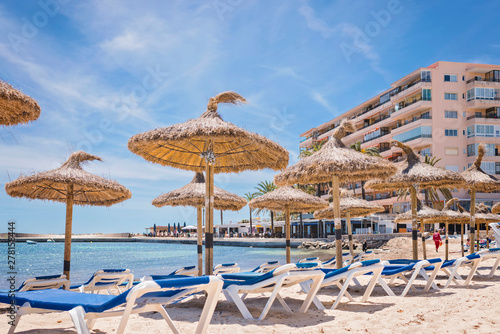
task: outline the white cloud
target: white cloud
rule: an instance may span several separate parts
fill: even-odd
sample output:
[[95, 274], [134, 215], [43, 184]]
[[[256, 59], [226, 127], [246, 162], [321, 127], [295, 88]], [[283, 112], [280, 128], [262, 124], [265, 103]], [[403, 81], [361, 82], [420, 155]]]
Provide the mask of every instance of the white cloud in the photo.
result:
[[329, 38], [335, 31], [335, 29], [330, 28], [324, 21], [316, 17], [314, 10], [306, 3], [298, 9], [299, 14], [305, 18], [307, 25], [311, 30], [316, 31], [321, 33], [324, 38]]

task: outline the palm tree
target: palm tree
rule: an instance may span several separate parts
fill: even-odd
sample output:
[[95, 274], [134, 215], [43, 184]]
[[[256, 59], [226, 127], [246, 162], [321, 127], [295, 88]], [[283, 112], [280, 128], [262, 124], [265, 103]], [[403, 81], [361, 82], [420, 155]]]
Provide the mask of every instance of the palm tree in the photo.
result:
[[[256, 197], [257, 197], [257, 195], [256, 193], [252, 193], [248, 192], [244, 195], [247, 201], [250, 201]], [[253, 232], [252, 219], [252, 212], [255, 210], [249, 207], [249, 211], [250, 217], [249, 221], [250, 225], [250, 236]]]
[[[266, 181], [268, 180], [264, 181], [261, 181], [255, 188], [257, 191], [256, 195], [259, 196], [263, 195], [277, 189], [277, 186], [271, 181]], [[268, 210], [270, 211], [271, 225], [272, 235], [274, 235], [274, 214], [272, 210]], [[267, 210], [258, 210], [257, 212], [259, 213], [265, 211], [263, 212], [267, 212]]]
[[[361, 142], [359, 141], [350, 146], [350, 148], [355, 150], [355, 151], [375, 157], [381, 157], [379, 150], [377, 147], [369, 147], [362, 149], [361, 146]], [[361, 181], [361, 183], [362, 199], [366, 200], [365, 187], [364, 189], [365, 181]], [[355, 189], [355, 186], [352, 188]]]
[[[430, 203], [432, 203], [432, 207], [439, 210], [442, 210], [445, 204], [440, 201], [438, 191], [434, 188], [425, 188], [424, 191], [425, 202], [427, 206]], [[450, 188], [439, 188], [439, 192], [444, 196], [446, 202], [453, 198]], [[434, 166], [441, 160], [441, 158], [433, 157], [426, 155], [424, 159], [424, 163]], [[400, 189], [398, 192], [398, 199], [402, 198], [406, 198], [408, 194], [408, 189]]]

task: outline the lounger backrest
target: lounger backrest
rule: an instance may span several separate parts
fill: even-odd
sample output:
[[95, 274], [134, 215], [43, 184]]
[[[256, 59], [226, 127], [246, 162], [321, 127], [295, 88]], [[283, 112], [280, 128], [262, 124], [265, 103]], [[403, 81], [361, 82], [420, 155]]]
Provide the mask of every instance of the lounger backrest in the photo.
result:
[[198, 269], [195, 267], [197, 266], [188, 266], [176, 270], [169, 274], [170, 275], [176, 275], [193, 276], [197, 276], [198, 272]]
[[252, 272], [266, 273], [280, 266], [279, 261], [269, 261], [259, 266], [252, 270]]
[[87, 284], [86, 282], [83, 286], [88, 286], [88, 289], [93, 290], [97, 287], [101, 288], [120, 285], [126, 281], [129, 281], [131, 285], [133, 280], [133, 276], [129, 269], [103, 269], [94, 273], [94, 274]]
[[274, 277], [275, 276], [283, 274], [289, 272], [289, 271], [297, 268], [296, 264], [290, 263], [291, 264], [286, 264], [279, 267], [275, 269], [268, 273], [272, 273]]
[[40, 276], [33, 278], [28, 279], [22, 283], [18, 290], [21, 291], [27, 291], [49, 289], [58, 289], [62, 287], [69, 290], [70, 281], [66, 279], [66, 275], [51, 275], [49, 276]]
[[240, 272], [240, 269], [237, 263], [228, 263], [224, 264], [219, 264], [214, 267], [214, 275], [218, 274], [231, 273], [235, 273]]

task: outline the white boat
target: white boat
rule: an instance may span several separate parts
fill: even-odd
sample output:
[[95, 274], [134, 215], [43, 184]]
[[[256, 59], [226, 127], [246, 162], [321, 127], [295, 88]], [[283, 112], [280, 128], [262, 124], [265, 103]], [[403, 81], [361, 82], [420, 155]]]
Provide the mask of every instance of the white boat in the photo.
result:
[[55, 240], [51, 238], [47, 239], [47, 242], [55, 242]]
[[27, 240], [26, 243], [29, 244], [37, 244], [37, 241], [29, 240]]

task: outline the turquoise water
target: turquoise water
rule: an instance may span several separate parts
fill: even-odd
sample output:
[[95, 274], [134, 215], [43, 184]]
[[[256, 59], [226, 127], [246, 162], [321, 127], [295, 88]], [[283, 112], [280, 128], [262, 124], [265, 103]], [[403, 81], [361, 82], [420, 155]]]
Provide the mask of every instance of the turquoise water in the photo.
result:
[[[74, 242], [72, 246], [71, 273], [72, 284], [85, 282], [98, 269], [129, 268], [137, 278], [153, 274], [166, 274], [178, 268], [197, 264], [196, 245], [156, 243], [126, 242]], [[18, 242], [16, 246], [16, 286], [20, 285], [24, 280], [30, 277], [58, 274], [62, 273], [64, 244], [42, 242], [35, 245]], [[214, 249], [214, 264], [237, 262], [242, 269], [252, 269], [265, 262], [277, 260], [285, 264], [285, 250], [276, 248], [260, 248], [217, 246]], [[0, 255], [3, 259], [0, 263], [0, 289], [5, 289], [9, 286], [6, 281], [8, 269], [7, 264], [7, 243], [0, 243]], [[294, 262], [306, 257], [325, 255], [326, 250], [316, 251], [292, 249], [291, 254]], [[333, 257], [333, 251], [329, 251]]]

